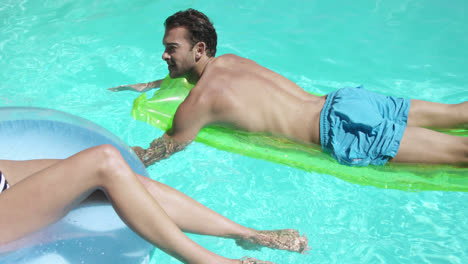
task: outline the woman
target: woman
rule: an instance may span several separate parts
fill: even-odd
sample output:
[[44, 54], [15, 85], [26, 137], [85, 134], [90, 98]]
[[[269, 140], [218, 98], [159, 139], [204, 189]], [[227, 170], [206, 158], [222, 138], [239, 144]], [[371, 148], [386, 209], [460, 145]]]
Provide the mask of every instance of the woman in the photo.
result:
[[[188, 238], [182, 231], [200, 234], [231, 238], [244, 242], [275, 248], [299, 252], [307, 251], [307, 239], [294, 230], [259, 231], [242, 226], [209, 209], [182, 193], [168, 186], [135, 173], [124, 160], [117, 149], [110, 145], [101, 145], [80, 152], [64, 160], [36, 160], [20, 161], [0, 160], [0, 167], [4, 190], [0, 194], [0, 209], [1, 207], [0, 228], [2, 235], [0, 239], [0, 245], [13, 241], [59, 220], [97, 189], [104, 191], [122, 220], [139, 235], [162, 250], [185, 263], [267, 263], [251, 258], [236, 260], [224, 258], [205, 249]], [[23, 210], [13, 210], [20, 207]]]

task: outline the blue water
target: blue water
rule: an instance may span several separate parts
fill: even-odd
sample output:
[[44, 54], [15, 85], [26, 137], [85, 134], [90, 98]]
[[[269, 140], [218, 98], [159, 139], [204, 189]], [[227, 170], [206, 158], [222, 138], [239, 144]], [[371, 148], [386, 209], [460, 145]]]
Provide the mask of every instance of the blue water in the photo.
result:
[[[0, 106], [32, 106], [49, 107], [81, 116], [102, 125], [131, 145], [145, 145], [163, 133], [141, 122], [134, 121], [129, 114], [133, 100], [138, 94], [129, 92], [111, 93], [106, 88], [122, 84], [150, 81], [166, 76], [167, 68], [161, 57], [163, 51], [162, 40], [164, 18], [178, 10], [193, 7], [206, 13], [214, 22], [219, 36], [218, 54], [233, 53], [253, 59], [293, 80], [308, 91], [327, 93], [343, 86], [363, 85], [370, 90], [386, 94], [447, 103], [455, 103], [468, 100], [468, 60], [468, 4], [464, 1], [416, 1], [406, 0], [384, 1], [225, 1], [158, 1], [150, 0], [128, 1], [73, 1], [69, 0], [43, 1], [0, 0]], [[468, 263], [468, 194], [455, 192], [426, 192], [412, 193], [350, 184], [332, 176], [306, 172], [221, 151], [195, 143], [183, 151], [149, 169], [151, 176], [182, 191], [208, 206], [239, 223], [261, 229], [294, 227], [308, 235], [312, 249], [309, 255], [264, 249], [260, 251], [242, 250], [231, 240], [190, 235], [194, 240], [220, 255], [237, 258], [247, 255], [280, 263]], [[179, 263], [156, 249], [151, 257], [153, 263]]]

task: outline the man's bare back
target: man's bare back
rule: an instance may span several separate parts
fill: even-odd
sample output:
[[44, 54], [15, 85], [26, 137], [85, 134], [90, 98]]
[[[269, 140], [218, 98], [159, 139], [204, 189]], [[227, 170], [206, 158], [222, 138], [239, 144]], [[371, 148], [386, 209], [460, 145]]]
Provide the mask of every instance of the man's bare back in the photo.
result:
[[[268, 69], [263, 67], [251, 60], [229, 54], [217, 57], [207, 64], [201, 77], [187, 98], [187, 103], [181, 105], [181, 111], [191, 118], [190, 114], [205, 115], [207, 119], [196, 117], [203, 126], [213, 123], [220, 123], [251, 132], [264, 132], [284, 136], [309, 143], [320, 144], [319, 129], [320, 112], [325, 101], [325, 97], [321, 97], [310, 94], [288, 79]], [[202, 114], [193, 108], [199, 109], [203, 102], [206, 113]]]

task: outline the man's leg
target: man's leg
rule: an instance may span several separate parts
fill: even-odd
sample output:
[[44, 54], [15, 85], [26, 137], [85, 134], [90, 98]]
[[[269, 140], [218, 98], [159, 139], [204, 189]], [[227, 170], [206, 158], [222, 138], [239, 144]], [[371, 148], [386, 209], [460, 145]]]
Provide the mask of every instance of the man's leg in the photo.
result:
[[468, 101], [457, 104], [445, 104], [412, 99], [408, 119], [408, 126], [432, 128], [446, 128], [463, 127], [468, 128]]
[[390, 162], [422, 163], [441, 164], [458, 164], [464, 167], [468, 166], [468, 137], [463, 137], [448, 135], [425, 128], [408, 126], [405, 131], [397, 154]]

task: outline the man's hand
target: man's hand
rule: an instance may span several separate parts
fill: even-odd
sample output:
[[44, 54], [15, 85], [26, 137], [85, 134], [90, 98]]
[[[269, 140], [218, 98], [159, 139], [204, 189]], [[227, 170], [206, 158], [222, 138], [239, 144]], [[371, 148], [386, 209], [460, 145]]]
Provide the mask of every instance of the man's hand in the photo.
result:
[[177, 143], [176, 141], [170, 139], [166, 139], [161, 137], [156, 139], [152, 143], [151, 141], [150, 147], [146, 150], [138, 146], [131, 147], [136, 154], [145, 166], [147, 167], [162, 159], [167, 158], [174, 153], [180, 151], [186, 147], [190, 142], [181, 143]]
[[143, 160], [143, 158], [146, 152], [144, 149], [138, 146], [133, 146], [135, 147], [131, 147], [140, 160], [144, 161]]
[[116, 87], [108, 88], [109, 91], [117, 92], [118, 91], [128, 91], [145, 92], [154, 88], [159, 88], [163, 80], [162, 78], [161, 80], [157, 80], [152, 82], [145, 83], [141, 83], [128, 85], [121, 85]]
[[146, 150], [138, 146], [135, 146], [131, 147], [142, 162], [145, 166], [146, 167], [147, 167], [160, 160], [161, 158], [161, 153], [162, 155], [165, 151], [163, 150], [162, 152], [158, 152], [150, 148], [149, 148]]
[[115, 87], [109, 88], [107, 89], [110, 91], [116, 92], [119, 91], [130, 91], [143, 92], [146, 90], [148, 90], [148, 84], [146, 83], [137, 83], [139, 84], [127, 85], [123, 85]]
[[146, 150], [138, 146], [135, 146], [131, 147], [142, 162], [147, 168], [149, 166], [160, 160], [169, 156], [167, 152], [166, 151], [166, 146], [163, 144], [159, 144], [159, 146], [151, 146], [147, 149]]

